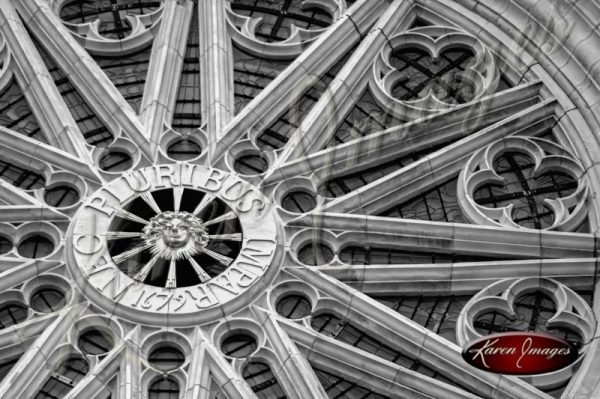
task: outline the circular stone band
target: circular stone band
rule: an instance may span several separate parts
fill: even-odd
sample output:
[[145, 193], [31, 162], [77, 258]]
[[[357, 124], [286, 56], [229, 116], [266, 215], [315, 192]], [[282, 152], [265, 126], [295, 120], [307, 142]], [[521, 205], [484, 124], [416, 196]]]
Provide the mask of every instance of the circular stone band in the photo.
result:
[[[148, 167], [127, 173], [99, 189], [86, 200], [76, 214], [69, 228], [66, 241], [69, 267], [78, 285], [93, 302], [109, 312], [141, 322], [155, 324], [189, 324], [191, 319], [201, 322], [219, 318], [238, 309], [263, 290], [275, 273], [276, 267], [268, 267], [277, 263], [282, 254], [277, 245], [278, 227], [272, 205], [258, 189], [236, 176], [217, 169], [199, 165], [185, 164], [172, 164]], [[111, 223], [116, 216], [132, 220], [140, 218], [122, 209], [136, 198], [147, 197], [152, 191], [171, 188], [174, 192], [189, 189], [202, 191], [206, 199], [217, 198], [229, 206], [237, 216], [243, 232], [243, 238], [239, 254], [223, 272], [209, 280], [195, 286], [179, 287], [157, 287], [136, 280], [121, 271], [109, 253], [107, 241], [122, 232], [109, 231]], [[178, 208], [177, 199], [174, 208]]]

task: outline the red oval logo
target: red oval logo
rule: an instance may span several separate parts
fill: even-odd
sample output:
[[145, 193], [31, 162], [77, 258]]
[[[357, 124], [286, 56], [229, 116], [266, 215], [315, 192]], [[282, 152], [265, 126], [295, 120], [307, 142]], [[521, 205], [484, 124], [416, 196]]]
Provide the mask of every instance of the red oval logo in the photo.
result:
[[559, 338], [545, 334], [525, 332], [511, 332], [494, 334], [483, 337], [472, 342], [462, 352], [463, 358], [470, 364], [480, 369], [496, 373], [519, 375], [528, 375], [552, 372], [566, 367], [576, 361], [579, 355], [577, 349], [571, 344]]

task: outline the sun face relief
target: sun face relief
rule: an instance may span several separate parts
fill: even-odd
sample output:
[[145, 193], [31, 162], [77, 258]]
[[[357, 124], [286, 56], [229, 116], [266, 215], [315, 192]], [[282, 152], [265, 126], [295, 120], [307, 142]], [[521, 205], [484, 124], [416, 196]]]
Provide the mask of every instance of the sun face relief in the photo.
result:
[[197, 165], [178, 164], [156, 166], [138, 170], [124, 175], [98, 190], [90, 196], [76, 215], [70, 228], [68, 242], [70, 267], [82, 289], [107, 308], [121, 310], [132, 317], [131, 312], [185, 315], [234, 309], [244, 297], [259, 289], [258, 281], [263, 278], [277, 254], [275, 217], [271, 210], [271, 205], [259, 190], [235, 176], [213, 168]]

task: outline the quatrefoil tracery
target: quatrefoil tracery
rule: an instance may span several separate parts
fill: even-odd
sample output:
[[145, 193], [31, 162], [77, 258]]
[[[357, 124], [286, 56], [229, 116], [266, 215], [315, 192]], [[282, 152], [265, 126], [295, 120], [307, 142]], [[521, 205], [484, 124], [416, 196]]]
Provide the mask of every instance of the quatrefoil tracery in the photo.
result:
[[106, 54], [117, 52], [134, 51], [145, 46], [152, 40], [165, 4], [160, 0], [101, 0], [97, 1], [81, 0], [58, 0], [53, 3], [53, 9], [69, 29], [75, 33], [75, 37], [89, 50], [95, 53]]
[[229, 26], [229, 32], [237, 45], [255, 55], [273, 58], [293, 58], [300, 54], [309, 42], [313, 41], [328, 27], [341, 16], [345, 7], [341, 0], [296, 0], [277, 2], [261, 0], [255, 1], [234, 0], [227, 5], [227, 14]]
[[373, 67], [373, 77], [371, 81], [371, 88], [379, 104], [398, 117], [410, 119], [415, 119], [453, 106], [471, 101], [491, 93], [495, 90], [499, 78], [492, 55], [477, 38], [461, 31], [445, 27], [424, 27], [394, 36], [380, 53]]
[[460, 174], [458, 185], [459, 205], [470, 222], [478, 224], [503, 227], [545, 229], [567, 231], [572, 231], [578, 228], [586, 217], [585, 205], [588, 189], [582, 178], [584, 172], [582, 166], [567, 152], [557, 145], [548, 141], [529, 137], [512, 136], [501, 140], [473, 154]]
[[586, 344], [594, 337], [595, 325], [595, 318], [592, 310], [585, 300], [572, 290], [556, 280], [547, 278], [528, 277], [501, 280], [490, 285], [473, 296], [463, 308], [457, 321], [457, 343], [464, 348], [470, 342], [491, 333], [510, 331], [534, 331], [556, 335], [572, 343], [579, 349], [580, 357], [578, 361], [567, 367], [558, 371], [537, 376], [529, 376], [533, 385], [543, 389], [555, 387], [571, 377], [573, 371], [581, 361], [586, 350]]

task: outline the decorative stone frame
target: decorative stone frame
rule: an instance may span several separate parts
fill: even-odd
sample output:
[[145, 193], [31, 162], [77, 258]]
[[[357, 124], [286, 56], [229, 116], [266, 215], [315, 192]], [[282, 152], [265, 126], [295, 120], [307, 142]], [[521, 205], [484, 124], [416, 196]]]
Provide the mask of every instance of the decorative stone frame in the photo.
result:
[[[124, 38], [120, 40], [103, 37], [98, 31], [100, 23], [99, 19], [85, 23], [75, 24], [63, 21], [63, 24], [75, 35], [73, 35], [80, 44], [93, 54], [104, 55], [123, 55], [135, 52], [142, 49], [151, 43], [153, 39], [158, 33], [162, 16], [165, 9], [165, 1], [162, 5], [154, 11], [150, 13], [142, 15], [126, 15], [126, 19], [131, 27], [131, 32]], [[60, 12], [62, 8], [69, 0], [52, 0], [50, 6], [57, 16], [60, 16]]]
[[398, 34], [389, 40], [389, 45], [382, 49], [373, 64], [372, 75], [369, 85], [375, 99], [380, 106], [391, 114], [400, 118], [411, 120], [418, 119], [446, 109], [452, 108], [453, 105], [440, 100], [430, 92], [424, 98], [408, 101], [399, 100], [391, 95], [391, 89], [402, 75], [390, 64], [390, 57], [394, 51], [409, 48], [417, 48], [427, 52], [435, 61], [444, 50], [455, 48], [465, 48], [471, 50], [474, 54], [475, 59], [466, 71], [460, 73], [460, 77], [469, 81], [475, 89], [475, 95], [474, 100], [493, 93], [497, 86], [499, 77], [493, 54], [481, 41], [474, 36], [458, 29], [440, 26], [425, 27], [413, 29], [405, 33]]
[[508, 317], [515, 316], [514, 303], [519, 297], [525, 294], [538, 291], [542, 292], [552, 298], [556, 305], [556, 313], [548, 322], [548, 326], [562, 327], [567, 326], [580, 334], [583, 340], [583, 344], [580, 357], [576, 362], [569, 366], [557, 371], [540, 375], [535, 375], [519, 377], [542, 389], [550, 389], [559, 386], [573, 376], [587, 352], [587, 344], [593, 339], [596, 325], [594, 313], [587, 303], [577, 293], [555, 280], [547, 278], [528, 277], [526, 278], [504, 279], [490, 285], [472, 297], [463, 308], [457, 320], [456, 335], [459, 345], [465, 347], [471, 341], [484, 336], [475, 330], [474, 323], [478, 317], [487, 312], [496, 311]]
[[512, 214], [513, 203], [501, 208], [492, 208], [480, 205], [474, 200], [473, 195], [478, 188], [485, 184], [492, 183], [502, 184], [505, 180], [493, 170], [493, 162], [504, 153], [510, 151], [520, 152], [530, 156], [535, 162], [535, 177], [549, 171], [557, 171], [569, 175], [578, 182], [578, 187], [573, 193], [563, 198], [553, 199], [545, 198], [544, 203], [554, 212], [554, 222], [546, 230], [572, 231], [579, 227], [587, 215], [586, 202], [587, 204], [588, 188], [586, 181], [583, 177], [585, 172], [581, 164], [577, 161], [566, 151], [558, 145], [545, 140], [532, 137], [511, 136], [497, 141], [489, 146], [474, 153], [467, 162], [459, 176], [457, 192], [459, 204], [465, 215], [471, 223], [485, 225], [501, 227], [524, 228], [513, 221]]

